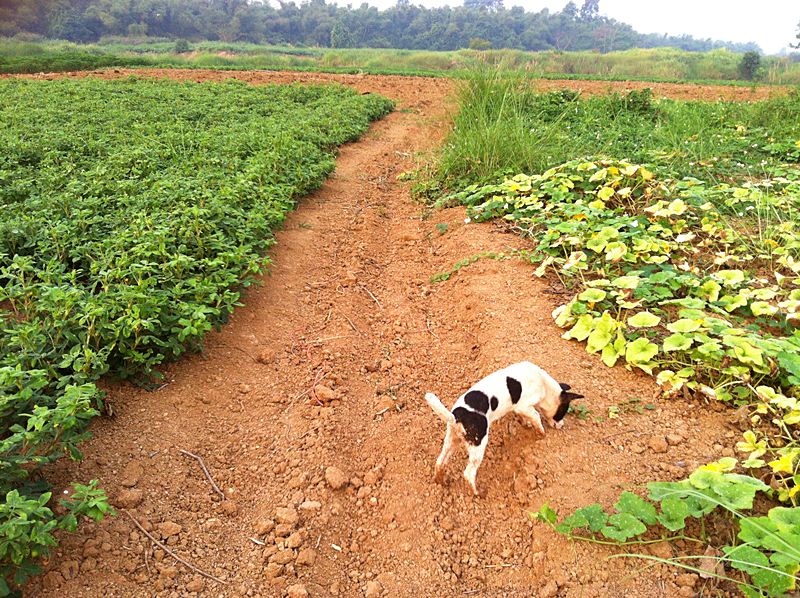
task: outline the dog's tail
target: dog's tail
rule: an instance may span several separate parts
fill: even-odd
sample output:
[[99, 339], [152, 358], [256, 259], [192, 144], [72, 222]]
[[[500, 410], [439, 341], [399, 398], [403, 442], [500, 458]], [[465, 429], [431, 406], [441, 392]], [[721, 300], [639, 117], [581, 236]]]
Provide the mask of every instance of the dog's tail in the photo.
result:
[[436, 414], [448, 424], [455, 424], [455, 419], [451, 411], [446, 408], [445, 406], [435, 394], [431, 393], [426, 393], [425, 398], [426, 401]]

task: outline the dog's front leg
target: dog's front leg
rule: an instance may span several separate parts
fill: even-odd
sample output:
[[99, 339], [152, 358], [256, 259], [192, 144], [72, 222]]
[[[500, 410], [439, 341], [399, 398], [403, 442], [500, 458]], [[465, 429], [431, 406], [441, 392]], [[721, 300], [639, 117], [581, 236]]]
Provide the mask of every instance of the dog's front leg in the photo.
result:
[[528, 407], [528, 408], [517, 409], [517, 414], [531, 427], [536, 430], [542, 435], [545, 433], [540, 414], [534, 407]]
[[481, 444], [477, 445], [468, 445], [468, 452], [469, 458], [468, 463], [464, 471], [464, 476], [472, 489], [475, 496], [481, 496], [478, 491], [476, 484], [476, 477], [478, 469], [482, 462], [488, 441], [488, 433], [482, 440]]
[[435, 467], [434, 480], [438, 483], [442, 484], [444, 477], [444, 468], [454, 449], [454, 433], [451, 425], [448, 425], [442, 449], [438, 458], [437, 459]]

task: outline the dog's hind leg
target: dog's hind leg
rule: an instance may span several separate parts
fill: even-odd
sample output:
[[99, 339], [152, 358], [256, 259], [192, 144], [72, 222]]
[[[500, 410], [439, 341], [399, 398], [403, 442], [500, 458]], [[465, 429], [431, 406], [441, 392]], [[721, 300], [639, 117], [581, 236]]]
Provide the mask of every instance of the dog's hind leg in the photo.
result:
[[455, 447], [455, 441], [453, 429], [452, 425], [447, 425], [446, 433], [442, 449], [436, 461], [434, 478], [437, 483], [442, 483], [444, 475], [444, 467], [450, 458]]
[[476, 475], [484, 457], [485, 450], [488, 443], [488, 434], [483, 437], [482, 442], [478, 445], [468, 445], [468, 452], [469, 458], [468, 463], [464, 471], [464, 476], [476, 496], [480, 495], [476, 486]]

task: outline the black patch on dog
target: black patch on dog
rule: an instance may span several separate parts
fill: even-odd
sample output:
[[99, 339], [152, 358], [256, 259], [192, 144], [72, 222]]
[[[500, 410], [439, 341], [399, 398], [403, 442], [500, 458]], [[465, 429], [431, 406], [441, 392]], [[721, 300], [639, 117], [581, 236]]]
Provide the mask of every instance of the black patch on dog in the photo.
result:
[[557, 410], [553, 418], [554, 421], [559, 422], [564, 418], [569, 408], [571, 401], [585, 397], [583, 395], [571, 392], [562, 391], [561, 396], [561, 401]]
[[465, 437], [468, 442], [476, 446], [480, 444], [482, 440], [486, 435], [488, 426], [488, 422], [485, 415], [471, 411], [463, 407], [457, 407], [452, 412], [456, 421], [463, 426], [465, 433]]
[[567, 391], [571, 389], [571, 386], [565, 383], [559, 383], [560, 387], [561, 387], [562, 391]]
[[567, 400], [567, 402], [561, 402], [553, 418], [557, 422], [561, 421], [565, 416], [569, 408], [570, 404]]
[[507, 385], [511, 398], [512, 403], [516, 404], [520, 399], [522, 391], [522, 386], [520, 382], [515, 379], [511, 377], [506, 378]]
[[492, 396], [490, 402], [491, 410], [493, 411], [497, 409], [498, 407], [498, 400], [496, 397]]
[[485, 414], [488, 410], [489, 406], [489, 400], [486, 394], [480, 391], [473, 390], [466, 393], [464, 400], [466, 404], [475, 410]]

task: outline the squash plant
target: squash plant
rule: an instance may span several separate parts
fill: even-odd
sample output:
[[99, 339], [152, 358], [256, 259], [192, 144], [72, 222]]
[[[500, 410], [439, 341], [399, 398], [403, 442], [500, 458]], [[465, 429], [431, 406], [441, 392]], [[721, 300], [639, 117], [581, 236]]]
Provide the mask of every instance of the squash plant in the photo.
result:
[[524, 256], [536, 266], [536, 276], [555, 275], [576, 291], [571, 300], [553, 310], [554, 322], [565, 330], [563, 338], [582, 342], [609, 367], [619, 363], [654, 375], [666, 394], [691, 393], [750, 407], [754, 429], [737, 448], [751, 454], [742, 465], [752, 468], [767, 467], [781, 499], [796, 504], [800, 485], [800, 356], [800, 249], [798, 216], [800, 189], [794, 176], [778, 176], [737, 186], [726, 184], [709, 185], [694, 178], [660, 179], [652, 168], [619, 160], [599, 158], [571, 161], [536, 175], [517, 175], [498, 184], [469, 187], [452, 197], [467, 205], [469, 218], [478, 221], [499, 218], [512, 222], [534, 245]]
[[[647, 484], [649, 500], [629, 491], [622, 492], [611, 513], [597, 503], [580, 508], [559, 522], [557, 513], [546, 504], [533, 516], [571, 539], [629, 547], [641, 546], [653, 542], [681, 540], [693, 542], [700, 548], [711, 541], [706, 537], [694, 538], [687, 533], [687, 520], [709, 517], [727, 517], [735, 527], [736, 542], [722, 547], [722, 551], [710, 568], [708, 554], [683, 556], [665, 560], [639, 553], [627, 553], [621, 556], [644, 558], [667, 563], [692, 571], [734, 582], [748, 596], [783, 596], [797, 587], [797, 576], [800, 569], [800, 507], [774, 507], [765, 515], [745, 514], [753, 509], [754, 498], [759, 493], [772, 494], [771, 487], [751, 476], [732, 473], [737, 460], [727, 458], [702, 467], [683, 480], [676, 482], [654, 482]], [[739, 572], [737, 577], [717, 572], [717, 563], [729, 570]]]

